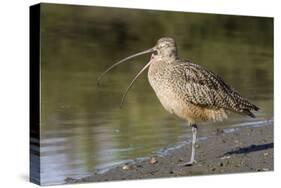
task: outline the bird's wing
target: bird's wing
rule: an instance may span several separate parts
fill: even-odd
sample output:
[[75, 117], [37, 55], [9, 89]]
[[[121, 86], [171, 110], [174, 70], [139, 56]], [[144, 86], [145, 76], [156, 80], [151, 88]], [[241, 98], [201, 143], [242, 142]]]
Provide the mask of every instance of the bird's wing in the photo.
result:
[[178, 70], [183, 70], [182, 74], [185, 75], [180, 77], [182, 78], [178, 78], [179, 83], [182, 87], [182, 91], [184, 92], [185, 96], [185, 100], [193, 104], [209, 108], [223, 108], [234, 111], [238, 112], [245, 113], [251, 116], [255, 116], [249, 110], [258, 110], [258, 108], [240, 95], [235, 89], [225, 83], [221, 77], [214, 73], [205, 69], [199, 65], [191, 63], [182, 63], [176, 66], [180, 66]]

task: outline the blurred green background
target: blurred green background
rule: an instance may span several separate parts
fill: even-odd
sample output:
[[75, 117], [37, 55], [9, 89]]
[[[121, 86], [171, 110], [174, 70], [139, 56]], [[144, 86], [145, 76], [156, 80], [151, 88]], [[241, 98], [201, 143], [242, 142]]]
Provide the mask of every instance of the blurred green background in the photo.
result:
[[[84, 6], [79, 6], [48, 4], [42, 4], [41, 9], [41, 113], [41, 159], [42, 174], [41, 179], [44, 184], [52, 184], [62, 182], [67, 177], [80, 177], [101, 169], [130, 160], [151, 155], [165, 147], [170, 147], [187, 141], [190, 137], [190, 131], [182, 121], [165, 112], [149, 84], [146, 73], [138, 80], [130, 92], [121, 110], [119, 106], [122, 94], [132, 78], [144, 64], [149, 61], [149, 56], [139, 57], [115, 69], [102, 79], [102, 86], [97, 88], [96, 81], [97, 77], [108, 67], [115, 62], [129, 55], [152, 47], [160, 37], [169, 36], [176, 38], [179, 56], [184, 59], [188, 59], [207, 68], [219, 74], [243, 95], [261, 108], [255, 121], [273, 119], [273, 18], [220, 15], [163, 11], [141, 10]], [[218, 127], [226, 127], [235, 126], [242, 122], [254, 120], [247, 117], [235, 115], [223, 123], [216, 123], [201, 130], [204, 135]]]

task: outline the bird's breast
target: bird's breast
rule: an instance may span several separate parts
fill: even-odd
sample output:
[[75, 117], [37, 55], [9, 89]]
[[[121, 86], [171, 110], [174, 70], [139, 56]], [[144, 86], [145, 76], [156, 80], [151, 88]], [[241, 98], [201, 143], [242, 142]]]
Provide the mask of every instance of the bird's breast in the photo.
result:
[[174, 95], [171, 83], [169, 80], [170, 75], [169, 74], [169, 70], [170, 69], [160, 64], [164, 62], [155, 62], [152, 58], [151, 62], [152, 61], [148, 71], [148, 78], [149, 82], [155, 93], [158, 98], [165, 109], [171, 113], [174, 113], [173, 106], [171, 99], [174, 98]]

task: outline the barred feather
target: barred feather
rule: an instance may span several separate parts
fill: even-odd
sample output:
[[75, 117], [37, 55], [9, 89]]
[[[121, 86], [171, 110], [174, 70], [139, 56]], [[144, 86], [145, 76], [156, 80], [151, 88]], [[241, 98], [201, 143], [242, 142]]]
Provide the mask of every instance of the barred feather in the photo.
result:
[[179, 92], [179, 89], [183, 93], [183, 97], [186, 101], [196, 105], [212, 109], [217, 109], [222, 108], [236, 112], [240, 113], [244, 113], [253, 117], [255, 116], [249, 111], [254, 110], [258, 110], [258, 107], [252, 104], [246, 99], [241, 96], [236, 90], [224, 82], [222, 78], [216, 74], [212, 72], [205, 69], [199, 65], [186, 61], [177, 60], [174, 64], [175, 64], [174, 69], [172, 75], [177, 75], [175, 82], [180, 83], [180, 88], [175, 88], [175, 92]]

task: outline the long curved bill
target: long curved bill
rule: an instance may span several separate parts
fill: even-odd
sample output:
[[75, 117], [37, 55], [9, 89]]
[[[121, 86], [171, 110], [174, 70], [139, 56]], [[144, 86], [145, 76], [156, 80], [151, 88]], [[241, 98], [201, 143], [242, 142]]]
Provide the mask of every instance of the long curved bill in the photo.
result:
[[156, 50], [153, 48], [146, 50], [132, 55], [125, 58], [112, 65], [99, 76], [97, 80], [97, 83], [99, 86], [101, 78], [108, 72], [117, 66], [128, 60], [141, 55], [155, 52]]
[[145, 69], [147, 69], [151, 63], [151, 62], [147, 63], [141, 70], [142, 71], [139, 71], [135, 77], [133, 79], [127, 88], [124, 94], [123, 95], [120, 105], [120, 109], [121, 108], [123, 104], [129, 90], [132, 86], [133, 84]]

